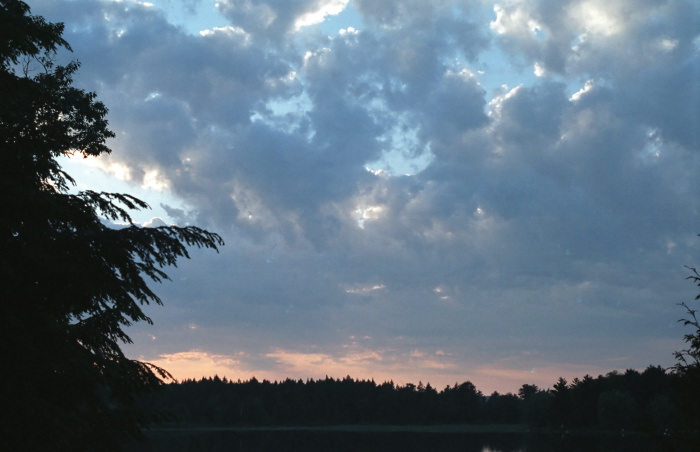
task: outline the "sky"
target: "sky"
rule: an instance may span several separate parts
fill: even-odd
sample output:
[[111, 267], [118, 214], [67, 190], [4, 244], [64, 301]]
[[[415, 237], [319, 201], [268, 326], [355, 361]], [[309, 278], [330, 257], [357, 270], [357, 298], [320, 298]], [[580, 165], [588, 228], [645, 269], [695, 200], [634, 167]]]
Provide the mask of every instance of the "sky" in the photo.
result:
[[227, 244], [218, 252], [194, 250], [191, 259], [168, 271], [172, 280], [155, 288], [165, 305], [145, 308], [156, 324], [131, 326], [128, 356], [162, 365], [179, 379], [218, 375], [232, 380], [342, 377], [445, 386], [470, 380], [483, 393], [516, 391], [524, 383], [550, 388], [558, 379], [674, 364], [673, 352], [683, 347], [680, 302], [694, 303], [695, 289], [684, 266], [700, 266], [700, 6], [693, 0], [218, 0], [155, 1], [29, 0], [33, 13], [66, 25], [65, 37], [75, 52], [58, 57], [82, 62], [74, 85], [96, 93], [109, 110], [113, 154], [90, 160], [62, 160], [65, 169], [78, 180], [78, 187], [131, 193], [147, 201], [154, 209], [133, 214], [142, 225], [194, 224], [221, 234]]

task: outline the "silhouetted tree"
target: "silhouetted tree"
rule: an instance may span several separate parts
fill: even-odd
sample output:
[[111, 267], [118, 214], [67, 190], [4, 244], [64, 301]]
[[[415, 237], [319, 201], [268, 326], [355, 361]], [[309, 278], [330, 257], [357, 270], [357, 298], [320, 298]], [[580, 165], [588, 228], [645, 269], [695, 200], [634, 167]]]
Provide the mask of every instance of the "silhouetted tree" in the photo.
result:
[[626, 391], [611, 390], [604, 392], [599, 395], [597, 405], [599, 426], [605, 429], [620, 429], [629, 428], [634, 426], [636, 410], [634, 398]]
[[[694, 331], [684, 335], [684, 341], [688, 347], [674, 353], [677, 362], [674, 369], [682, 378], [680, 382], [683, 399], [682, 403], [685, 409], [688, 423], [695, 428], [700, 428], [700, 319], [698, 319], [698, 309], [693, 309], [684, 302], [680, 305], [686, 309], [686, 317], [679, 320], [683, 325], [692, 327]], [[700, 275], [696, 268], [689, 268], [692, 274], [687, 278], [692, 281], [696, 286], [700, 288]], [[700, 293], [695, 297], [695, 301], [700, 300]]]
[[[87, 192], [70, 193], [74, 180], [62, 170], [57, 157], [70, 155], [95, 156], [110, 152], [105, 140], [115, 135], [108, 129], [105, 106], [96, 100], [96, 95], [73, 87], [72, 76], [80, 65], [75, 61], [63, 66], [54, 63], [58, 48], [71, 49], [62, 37], [63, 25], [50, 23], [30, 13], [29, 5], [17, 0], [0, 0], [0, 350], [4, 363], [0, 386], [3, 413], [2, 444], [9, 450], [104, 450], [117, 447], [124, 435], [137, 435], [154, 417], [138, 408], [137, 397], [158, 385], [168, 372], [153, 365], [126, 358], [120, 345], [131, 341], [123, 329], [133, 322], [150, 322], [140, 305], [161, 301], [147, 283], [168, 278], [161, 268], [175, 264], [178, 258], [189, 257], [187, 246], [214, 248], [223, 244], [219, 236], [195, 227], [140, 228], [132, 222], [127, 210], [148, 207], [146, 203], [127, 194]], [[106, 224], [117, 220], [127, 225], [117, 229]]]
[[539, 391], [539, 389], [537, 385], [531, 384], [523, 384], [519, 390], [518, 391], [518, 395], [521, 399], [526, 401], [529, 399]]
[[185, 426], [274, 425], [412, 425], [475, 423], [526, 423], [535, 428], [561, 428], [563, 423], [566, 429], [627, 429], [659, 433], [687, 428], [687, 423], [682, 422], [677, 385], [683, 378], [676, 373], [669, 373], [659, 367], [650, 367], [641, 373], [633, 369], [622, 373], [614, 371], [602, 376], [575, 378], [569, 385], [562, 377], [555, 385], [555, 390], [541, 390], [534, 385], [523, 385], [518, 395], [493, 393], [486, 398], [469, 382], [447, 386], [441, 393], [422, 383], [401, 386], [388, 382], [378, 385], [374, 381], [326, 378], [321, 380], [271, 382], [252, 380], [245, 382], [213, 378], [170, 384], [159, 399], [159, 406], [178, 414]]
[[482, 421], [490, 423], [505, 424], [516, 424], [521, 422], [522, 416], [522, 400], [517, 396], [510, 393], [505, 394], [501, 394], [494, 392], [486, 399], [482, 417]]
[[444, 420], [449, 423], [469, 423], [474, 422], [479, 419], [481, 404], [482, 406], [483, 394], [470, 382], [468, 381], [460, 384], [457, 384], [453, 387], [446, 387], [440, 395], [443, 408]]
[[[683, 336], [688, 348], [675, 352], [675, 356], [678, 362], [675, 367], [679, 372], [684, 373], [691, 371], [700, 367], [700, 321], [697, 316], [697, 309], [692, 309], [684, 302], [680, 304], [686, 309], [687, 317], [679, 320], [685, 326], [691, 326], [696, 330]], [[700, 288], [700, 275], [695, 268], [690, 268], [692, 274], [687, 278], [694, 282]], [[700, 300], [700, 293], [695, 298], [695, 300]]]
[[553, 387], [552, 410], [552, 424], [556, 427], [570, 427], [571, 409], [571, 404], [570, 389], [566, 379], [560, 377], [557, 382]]
[[552, 426], [554, 421], [552, 418], [552, 409], [554, 396], [552, 392], [547, 390], [540, 390], [524, 401], [523, 413], [525, 422], [531, 426], [540, 428]]

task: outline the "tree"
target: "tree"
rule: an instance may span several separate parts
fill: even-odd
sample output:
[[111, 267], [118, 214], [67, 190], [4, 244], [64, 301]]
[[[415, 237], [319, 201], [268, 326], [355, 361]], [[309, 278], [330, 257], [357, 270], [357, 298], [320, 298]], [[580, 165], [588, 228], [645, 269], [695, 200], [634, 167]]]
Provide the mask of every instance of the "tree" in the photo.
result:
[[[698, 319], [698, 310], [690, 308], [684, 301], [681, 305], [686, 309], [687, 317], [679, 320], [684, 326], [690, 326], [694, 328], [693, 332], [684, 335], [684, 340], [688, 348], [673, 353], [677, 361], [674, 369], [681, 377], [680, 385], [683, 396], [683, 403], [688, 423], [695, 428], [700, 428], [700, 319]], [[693, 282], [700, 288], [700, 275], [696, 268], [689, 268], [691, 275], [687, 278]], [[700, 293], [695, 297], [695, 301], [700, 300]]]
[[[139, 397], [162, 384], [168, 372], [151, 364], [127, 358], [120, 347], [131, 340], [123, 329], [134, 322], [152, 322], [141, 309], [145, 303], [163, 304], [147, 283], [168, 279], [162, 268], [175, 265], [179, 258], [189, 258], [188, 246], [216, 249], [224, 243], [218, 235], [193, 226], [144, 228], [133, 223], [128, 211], [149, 207], [145, 202], [126, 194], [87, 191], [70, 193], [75, 181], [60, 167], [57, 157], [70, 155], [95, 156], [111, 152], [106, 143], [115, 134], [108, 128], [106, 107], [93, 94], [74, 87], [72, 77], [80, 64], [74, 61], [62, 66], [54, 63], [58, 49], [72, 50], [62, 36], [63, 24], [51, 23], [31, 14], [29, 6], [20, 0], [0, 0], [0, 351], [4, 363], [0, 386], [4, 416], [2, 436], [4, 445], [13, 450], [84, 450], [117, 448], [124, 436], [138, 436], [141, 429], [155, 419], [153, 414], [138, 408]], [[122, 228], [109, 226], [116, 220], [128, 225]]]
[[[696, 331], [684, 335], [684, 341], [688, 344], [688, 348], [674, 353], [677, 363], [675, 369], [683, 374], [693, 370], [697, 370], [700, 366], [700, 321], [697, 316], [697, 309], [691, 309], [685, 302], [679, 304], [686, 309], [687, 317], [679, 320], [684, 326], [692, 326]], [[692, 274], [687, 278], [700, 287], [700, 275], [695, 268], [689, 268]], [[695, 297], [695, 301], [700, 299], [700, 293]]]
[[600, 394], [597, 403], [598, 418], [599, 426], [605, 429], [623, 429], [633, 427], [637, 411], [634, 399], [627, 391], [611, 390]]
[[561, 376], [553, 387], [552, 409], [553, 409], [552, 413], [554, 417], [552, 420], [555, 426], [563, 428], [569, 426], [571, 409], [570, 396], [570, 388], [566, 379]]

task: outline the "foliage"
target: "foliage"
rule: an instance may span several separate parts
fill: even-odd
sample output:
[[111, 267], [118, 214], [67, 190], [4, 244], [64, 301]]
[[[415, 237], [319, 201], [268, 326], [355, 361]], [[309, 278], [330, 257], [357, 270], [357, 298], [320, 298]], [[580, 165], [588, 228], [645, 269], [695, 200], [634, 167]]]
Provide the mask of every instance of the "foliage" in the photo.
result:
[[603, 392], [599, 395], [597, 404], [598, 416], [598, 421], [603, 428], [610, 429], [622, 429], [629, 428], [633, 425], [634, 419], [633, 413], [636, 413], [634, 405], [634, 400], [629, 393], [616, 390]]
[[[518, 395], [494, 393], [485, 397], [470, 381], [437, 391], [428, 384], [398, 386], [391, 382], [377, 384], [373, 381], [329, 378], [305, 381], [288, 379], [278, 382], [252, 380], [235, 382], [217, 377], [169, 384], [158, 400], [159, 406], [176, 414], [182, 424], [189, 426], [264, 426], [395, 425], [480, 424], [528, 424], [532, 427], [550, 429], [618, 429], [623, 428], [661, 433], [668, 429], [689, 428], [680, 421], [683, 417], [681, 392], [683, 377], [659, 367], [650, 367], [642, 372], [630, 369], [623, 373], [614, 372], [595, 378], [587, 376], [568, 383], [562, 378], [555, 384], [556, 390], [543, 390], [529, 384], [523, 385]], [[566, 404], [554, 403], [558, 394], [565, 394]]]
[[[697, 369], [700, 365], [700, 321], [697, 316], [697, 309], [691, 309], [684, 301], [681, 306], [685, 308], [687, 313], [687, 317], [679, 320], [684, 326], [692, 326], [696, 331], [684, 335], [684, 342], [688, 344], [688, 348], [674, 353], [674, 355], [678, 361], [674, 369], [680, 372], [688, 372]], [[687, 278], [700, 287], [700, 275], [695, 268], [689, 268], [692, 274]], [[695, 300], [700, 300], [700, 293], [695, 298]]]
[[278, 382], [252, 380], [235, 382], [217, 377], [169, 384], [159, 400], [161, 408], [177, 414], [183, 422], [192, 425], [230, 426], [235, 425], [347, 425], [370, 424], [412, 425], [473, 423], [482, 417], [485, 399], [472, 383], [467, 382], [437, 391], [428, 384], [398, 386], [391, 382], [377, 384], [371, 380], [355, 380], [348, 376], [342, 379], [329, 378], [305, 381], [288, 379]]
[[[148, 208], [147, 204], [131, 195], [88, 191], [70, 193], [75, 181], [60, 167], [57, 157], [75, 155], [87, 157], [110, 153], [106, 141], [114, 135], [106, 123], [107, 108], [93, 94], [74, 87], [72, 77], [79, 66], [77, 62], [55, 65], [56, 51], [70, 46], [62, 37], [63, 25], [47, 23], [43, 18], [31, 15], [28, 5], [18, 0], [0, 0], [0, 251], [0, 345], [0, 349], [6, 365], [0, 388], [4, 412], [9, 414], [3, 423], [3, 443], [13, 450], [105, 450], [126, 434], [136, 436], [155, 416], [137, 408], [135, 401], [160, 384], [169, 373], [151, 364], [126, 358], [120, 345], [131, 341], [123, 329], [135, 322], [151, 322], [142, 309], [143, 304], [163, 303], [147, 284], [168, 279], [162, 267], [175, 265], [179, 258], [188, 258], [188, 246], [217, 249], [223, 242], [219, 236], [196, 227], [141, 228], [132, 222], [128, 210]], [[109, 226], [114, 220], [126, 224], [121, 229]]]
[[[674, 353], [677, 362], [673, 369], [679, 374], [684, 376], [683, 393], [684, 394], [683, 403], [688, 420], [695, 428], [700, 429], [700, 321], [698, 318], [698, 310], [690, 308], [685, 302], [680, 305], [685, 308], [687, 316], [678, 321], [684, 325], [692, 327], [694, 331], [684, 335], [684, 341], [688, 347]], [[687, 278], [700, 288], [700, 275], [695, 268], [689, 268], [691, 275]], [[700, 300], [700, 293], [695, 297], [695, 301]]]

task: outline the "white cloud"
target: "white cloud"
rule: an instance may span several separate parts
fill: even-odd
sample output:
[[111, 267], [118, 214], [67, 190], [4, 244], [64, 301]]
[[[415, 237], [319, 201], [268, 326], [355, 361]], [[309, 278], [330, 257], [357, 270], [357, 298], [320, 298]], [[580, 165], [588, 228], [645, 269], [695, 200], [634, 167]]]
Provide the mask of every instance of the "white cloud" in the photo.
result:
[[168, 224], [160, 218], [158, 217], [153, 217], [148, 221], [142, 224], [143, 227], [149, 227], [151, 228], [156, 227], [165, 226]]
[[503, 35], [515, 35], [524, 38], [538, 38], [538, 32], [544, 28], [538, 21], [533, 18], [527, 10], [525, 2], [519, 1], [515, 1], [502, 5], [498, 4], [494, 6], [494, 10], [496, 17], [490, 24], [491, 29], [497, 33]]
[[572, 22], [578, 23], [585, 33], [597, 35], [608, 36], [622, 32], [625, 25], [625, 18], [631, 11], [630, 4], [593, 0], [584, 1], [575, 3], [567, 10]]
[[303, 14], [297, 18], [294, 24], [295, 29], [298, 30], [304, 27], [321, 23], [328, 15], [336, 15], [342, 12], [346, 7], [349, 1], [350, 0], [325, 0], [316, 5], [317, 9]]

